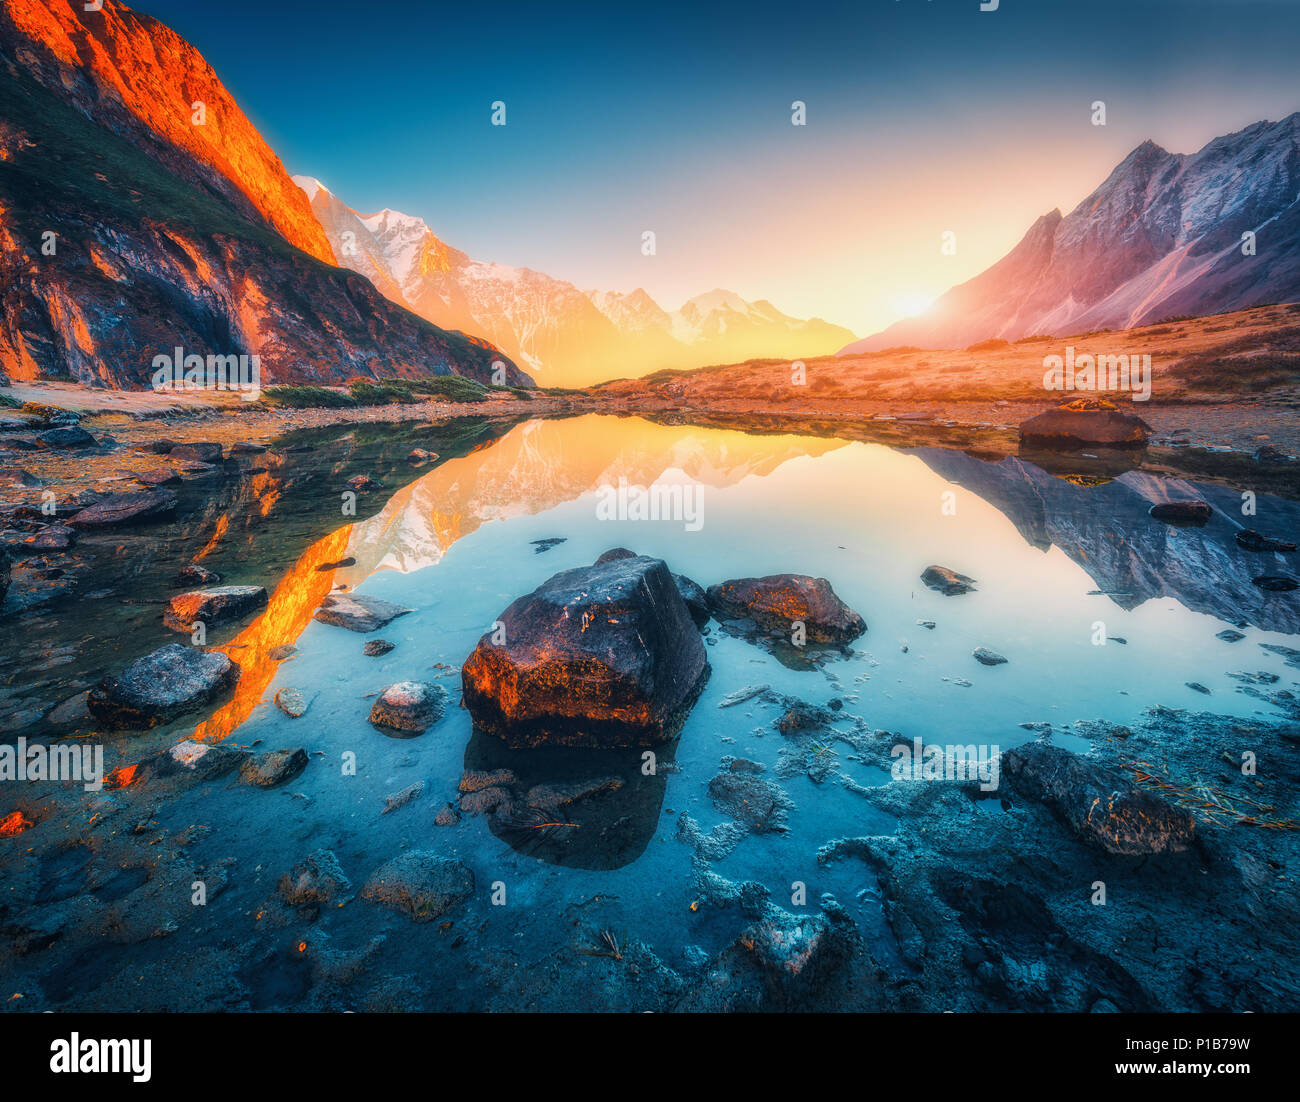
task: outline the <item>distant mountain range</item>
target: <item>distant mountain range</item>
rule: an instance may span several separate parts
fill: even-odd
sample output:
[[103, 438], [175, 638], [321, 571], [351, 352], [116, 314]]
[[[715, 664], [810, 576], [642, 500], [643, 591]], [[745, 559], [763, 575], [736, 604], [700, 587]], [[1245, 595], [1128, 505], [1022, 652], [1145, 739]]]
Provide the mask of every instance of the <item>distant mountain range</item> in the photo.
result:
[[583, 291], [570, 283], [536, 271], [475, 260], [439, 239], [421, 218], [386, 209], [373, 214], [360, 214], [313, 177], [295, 176], [340, 262], [365, 276], [387, 296], [439, 326], [479, 334], [505, 351], [544, 384], [580, 385], [662, 369], [736, 362], [755, 357], [790, 358], [830, 354], [854, 337], [850, 331], [818, 319], [802, 320], [787, 316], [765, 300], [750, 302], [731, 292], [718, 289], [691, 299], [675, 312], [667, 312], [642, 288], [626, 294], [606, 291]]
[[[154, 357], [181, 347], [187, 355], [260, 356], [263, 382], [340, 383], [350, 378], [462, 374], [489, 381], [493, 362], [509, 357], [482, 339], [438, 328], [379, 293], [367, 280], [335, 264], [334, 254], [304, 196], [199, 53], [166, 26], [113, 0], [90, 12], [80, 0], [5, 0], [0, 7], [0, 371], [14, 379], [46, 378], [131, 387], [148, 385]], [[527, 383], [529, 377], [508, 363], [507, 380]]]
[[[1148, 140], [1131, 152], [1099, 187], [1066, 217], [1058, 209], [1038, 219], [1009, 255], [973, 279], [949, 290], [922, 316], [905, 320], [842, 349], [841, 354], [877, 351], [887, 347], [961, 348], [988, 338], [1016, 339], [1037, 334], [1065, 335], [1150, 324], [1170, 317], [1221, 313], [1272, 302], [1300, 300], [1300, 115], [1299, 111], [1278, 122], [1262, 122], [1212, 141], [1194, 155], [1172, 154]], [[1253, 256], [1243, 249], [1243, 233], [1255, 234]]]

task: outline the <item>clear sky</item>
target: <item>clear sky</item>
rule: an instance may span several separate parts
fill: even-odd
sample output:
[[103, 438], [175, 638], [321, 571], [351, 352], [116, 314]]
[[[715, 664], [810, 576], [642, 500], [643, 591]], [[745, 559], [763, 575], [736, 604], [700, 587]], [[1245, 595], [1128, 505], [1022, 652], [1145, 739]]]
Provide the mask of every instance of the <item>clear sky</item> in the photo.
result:
[[[866, 336], [986, 267], [1012, 247], [1036, 217], [1058, 206], [1068, 213], [1136, 145], [1148, 137], [1174, 152], [1192, 152], [1218, 134], [1300, 110], [1300, 0], [1001, 0], [996, 11], [980, 12], [978, 0], [854, 0], [842, 3], [594, 3], [482, 0], [454, 5], [416, 0], [138, 0], [133, 6], [168, 23], [201, 50], [292, 172], [316, 176], [348, 204], [366, 213], [386, 207], [423, 217], [440, 237], [478, 259], [530, 267], [590, 289], [647, 290], [670, 311], [691, 296], [721, 286], [799, 316], [821, 316]], [[794, 100], [807, 103], [807, 126], [790, 125]], [[1093, 101], [1106, 101], [1107, 126], [1091, 125]], [[505, 102], [507, 126], [491, 126], [491, 104]], [[644, 230], [657, 233], [657, 255], [641, 255]], [[940, 253], [945, 230], [956, 234], [956, 256]]]

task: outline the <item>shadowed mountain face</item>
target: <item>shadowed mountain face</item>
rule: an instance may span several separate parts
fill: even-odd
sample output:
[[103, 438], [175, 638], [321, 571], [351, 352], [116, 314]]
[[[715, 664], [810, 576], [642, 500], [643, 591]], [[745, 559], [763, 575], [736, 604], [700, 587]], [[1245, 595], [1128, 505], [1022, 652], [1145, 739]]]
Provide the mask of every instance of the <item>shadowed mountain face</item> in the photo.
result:
[[[1214, 140], [1194, 155], [1172, 154], [1149, 141], [1136, 148], [1087, 199], [1066, 217], [1058, 210], [1039, 218], [1009, 255], [973, 279], [946, 292], [924, 316], [906, 320], [842, 349], [846, 352], [868, 352], [899, 345], [959, 348], [989, 337], [1013, 340], [1032, 334], [1066, 335], [1108, 328], [1130, 328], [1176, 316], [1205, 315], [1300, 298], [1300, 115], [1299, 111], [1278, 122], [1263, 122]], [[1253, 249], [1244, 250], [1243, 234], [1254, 233]]]
[[832, 353], [853, 334], [820, 319], [803, 320], [787, 316], [765, 300], [750, 302], [721, 289], [694, 297], [673, 313], [663, 309], [641, 288], [627, 294], [585, 290], [541, 272], [475, 260], [439, 239], [421, 218], [386, 209], [368, 216], [355, 211], [313, 177], [293, 177], [305, 192], [341, 263], [368, 277], [384, 294], [437, 325], [482, 334], [548, 384], [583, 385], [616, 377], [637, 376], [653, 370], [733, 362], [755, 357], [808, 357]]
[[[1254, 586], [1252, 578], [1265, 574], [1295, 574], [1298, 556], [1244, 551], [1235, 543], [1236, 532], [1248, 527], [1293, 541], [1300, 532], [1300, 503], [1260, 495], [1254, 516], [1242, 516], [1242, 496], [1230, 487], [1164, 479], [1132, 470], [1103, 485], [1079, 486], [1015, 457], [989, 463], [952, 450], [923, 449], [913, 452], [937, 474], [969, 490], [1004, 513], [1028, 543], [1044, 551], [1055, 544], [1096, 582], [1097, 587], [1124, 609], [1132, 609], [1153, 598], [1172, 597], [1187, 608], [1231, 622], [1243, 622], [1264, 630], [1292, 633], [1300, 632], [1300, 597], [1295, 593], [1268, 593]], [[1174, 500], [1202, 500], [1213, 506], [1213, 515], [1204, 528], [1175, 528], [1148, 516], [1152, 504]]]
[[[389, 301], [361, 276], [333, 266], [333, 254], [303, 195], [197, 51], [163, 25], [110, 0], [96, 13], [68, 0], [7, 0], [0, 16], [0, 367], [14, 379], [71, 379], [129, 388], [148, 384], [158, 354], [259, 355], [263, 382], [342, 382], [353, 377], [463, 374], [488, 382], [494, 361], [507, 358], [486, 341], [439, 329]], [[511, 381], [527, 379], [508, 364]]]

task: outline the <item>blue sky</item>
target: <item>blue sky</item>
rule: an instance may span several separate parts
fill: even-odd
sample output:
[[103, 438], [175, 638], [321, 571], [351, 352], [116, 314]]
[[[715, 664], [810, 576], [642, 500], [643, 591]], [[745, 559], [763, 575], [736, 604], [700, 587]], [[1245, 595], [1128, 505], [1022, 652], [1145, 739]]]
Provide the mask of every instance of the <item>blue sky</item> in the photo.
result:
[[[498, 2], [471, 5], [303, 0], [138, 0], [137, 7], [169, 24], [201, 50], [292, 172], [317, 176], [347, 203], [367, 213], [386, 206], [424, 217], [440, 237], [480, 259], [533, 267], [581, 286], [628, 291], [642, 285], [670, 310], [687, 297], [720, 285], [801, 316], [820, 315], [865, 335], [1005, 254], [1038, 214], [1079, 202], [1133, 146], [1149, 137], [1175, 152], [1191, 152], [1217, 134], [1300, 109], [1300, 2], [1251, 3], [1246, 0], [1001, 0], [997, 12], [979, 12], [979, 0], [858, 0], [854, 3], [620, 4]], [[957, 233], [958, 254], [940, 258], [937, 242], [946, 229]], [[658, 235], [657, 255], [642, 256], [639, 236], [648, 228]], [[790, 104], [807, 102], [807, 127], [791, 126]], [[506, 102], [508, 126], [490, 126], [491, 103]], [[1106, 101], [1108, 125], [1091, 126], [1090, 104]]]

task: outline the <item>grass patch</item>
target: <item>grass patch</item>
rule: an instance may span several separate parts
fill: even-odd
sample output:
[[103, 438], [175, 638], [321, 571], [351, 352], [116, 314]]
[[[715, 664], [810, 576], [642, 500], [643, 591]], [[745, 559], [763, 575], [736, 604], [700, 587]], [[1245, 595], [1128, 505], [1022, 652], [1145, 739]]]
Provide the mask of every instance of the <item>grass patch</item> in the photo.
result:
[[358, 404], [352, 396], [329, 388], [306, 385], [278, 385], [265, 388], [262, 392], [263, 398], [272, 405], [287, 408], [351, 408]]

